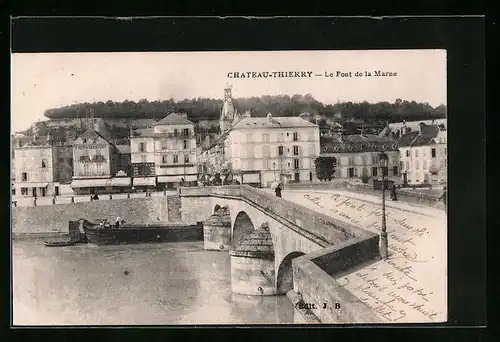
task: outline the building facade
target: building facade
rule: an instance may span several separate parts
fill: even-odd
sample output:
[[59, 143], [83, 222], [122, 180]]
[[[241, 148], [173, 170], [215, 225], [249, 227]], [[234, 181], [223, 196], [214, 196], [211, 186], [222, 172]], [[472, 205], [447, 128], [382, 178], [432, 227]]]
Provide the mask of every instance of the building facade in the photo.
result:
[[314, 162], [320, 151], [319, 130], [318, 126], [298, 117], [274, 117], [270, 114], [263, 118], [247, 117], [243, 118], [234, 125], [228, 133], [223, 145], [226, 165], [241, 183], [257, 183], [265, 186], [275, 181], [290, 182], [307, 182], [316, 180]]
[[130, 179], [112, 179], [116, 175], [119, 155], [117, 148], [98, 133], [90, 129], [77, 138], [73, 143], [73, 177], [71, 186], [77, 194], [110, 193], [127, 189], [130, 185]]
[[36, 197], [53, 196], [59, 194], [59, 186], [57, 172], [57, 151], [55, 147], [46, 144], [40, 145], [17, 147], [14, 148], [15, 157], [13, 161], [14, 164], [13, 169], [15, 173], [15, 179], [13, 195], [27, 197]]
[[382, 151], [388, 155], [388, 172], [387, 176], [391, 178], [399, 178], [400, 173], [399, 164], [399, 151], [396, 142], [387, 137], [382, 137], [374, 135], [355, 135], [323, 137], [321, 141], [321, 157], [333, 157], [337, 160], [334, 175], [335, 178], [360, 178], [364, 176], [370, 178], [378, 178], [382, 176], [379, 165], [379, 156]]
[[153, 128], [144, 128], [142, 129], [137, 129], [131, 133], [130, 142], [131, 168], [131, 172], [133, 179], [133, 184], [134, 188], [145, 190], [156, 188], [155, 165], [155, 158], [154, 139]]
[[435, 185], [447, 183], [447, 134], [446, 127], [442, 125], [427, 125], [423, 122], [417, 130], [405, 131], [398, 142], [400, 154], [402, 175], [401, 175], [403, 183], [411, 184], [433, 184]]
[[188, 120], [186, 114], [172, 113], [153, 125], [154, 157], [155, 170], [157, 185], [158, 189], [172, 188], [177, 186], [184, 182], [185, 185], [196, 185], [198, 177], [197, 163], [196, 142], [194, 131], [194, 124]]

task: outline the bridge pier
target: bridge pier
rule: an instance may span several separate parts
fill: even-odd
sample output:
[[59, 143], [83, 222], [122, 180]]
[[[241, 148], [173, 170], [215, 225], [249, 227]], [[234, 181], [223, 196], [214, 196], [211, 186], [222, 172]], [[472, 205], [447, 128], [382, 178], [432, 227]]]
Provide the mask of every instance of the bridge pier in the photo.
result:
[[261, 227], [257, 229], [252, 233], [244, 238], [230, 251], [231, 273], [231, 284], [233, 293], [261, 296], [266, 295], [276, 295], [274, 255], [274, 250], [268, 224], [264, 223]]
[[228, 207], [222, 207], [224, 208], [219, 208], [216, 212], [203, 222], [204, 244], [204, 250], [213, 250], [228, 251], [231, 247], [231, 220], [229, 211]]

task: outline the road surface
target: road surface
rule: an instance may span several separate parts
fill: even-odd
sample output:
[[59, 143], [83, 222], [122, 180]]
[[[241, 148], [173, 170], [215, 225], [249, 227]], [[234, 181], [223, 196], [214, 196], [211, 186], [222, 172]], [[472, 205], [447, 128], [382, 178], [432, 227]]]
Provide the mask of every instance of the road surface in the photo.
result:
[[[381, 318], [389, 323], [401, 323], [442, 322], [447, 320], [447, 221], [445, 211], [425, 206], [393, 201], [387, 198], [386, 216], [389, 247], [389, 259], [376, 262], [337, 276], [338, 282], [349, 290], [368, 306], [374, 309]], [[365, 229], [379, 233], [381, 225], [381, 197], [335, 190], [286, 190], [281, 193], [283, 198]]]

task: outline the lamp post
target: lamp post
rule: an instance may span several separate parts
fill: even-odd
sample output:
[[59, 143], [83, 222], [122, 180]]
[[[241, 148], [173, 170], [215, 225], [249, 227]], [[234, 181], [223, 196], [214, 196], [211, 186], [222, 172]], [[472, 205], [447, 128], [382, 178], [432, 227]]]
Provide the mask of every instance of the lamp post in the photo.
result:
[[274, 180], [276, 183], [276, 164], [277, 163], [273, 162], [273, 166]]
[[380, 238], [381, 243], [380, 244], [380, 254], [383, 259], [388, 259], [388, 244], [386, 223], [385, 202], [385, 171], [388, 166], [388, 155], [382, 152], [379, 156], [379, 165], [381, 169], [382, 175], [382, 224]]

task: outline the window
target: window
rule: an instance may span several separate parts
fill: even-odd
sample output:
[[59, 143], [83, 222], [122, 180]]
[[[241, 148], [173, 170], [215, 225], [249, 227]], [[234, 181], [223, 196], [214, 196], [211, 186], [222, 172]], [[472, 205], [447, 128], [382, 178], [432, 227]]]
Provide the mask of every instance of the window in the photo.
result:
[[372, 167], [372, 173], [373, 177], [377, 177], [378, 175], [378, 168], [376, 167]]
[[178, 135], [178, 130], [176, 129], [174, 129], [174, 134], [173, 132], [174, 137], [177, 137]]
[[293, 154], [295, 155], [299, 155], [299, 146], [293, 146]]
[[164, 154], [166, 155], [162, 155], [162, 163], [168, 163], [168, 155]]
[[406, 161], [405, 163], [405, 167], [408, 172], [410, 170], [410, 166], [409, 161]]
[[363, 176], [368, 176], [368, 169], [365, 167], [363, 167], [362, 172]]
[[83, 169], [84, 176], [85, 175], [89, 174], [89, 165], [88, 163], [84, 163], [83, 166], [84, 171]]
[[418, 149], [415, 149], [414, 154], [415, 152], [415, 157], [418, 157]]
[[293, 141], [298, 141], [298, 132], [293, 132]]
[[422, 152], [424, 157], [426, 157], [426, 147], [425, 149], [424, 147]]
[[427, 161], [425, 160], [424, 159], [422, 168], [425, 170], [427, 169]]
[[445, 146], [444, 151], [444, 155], [447, 155], [447, 149]]
[[353, 178], [354, 176], [354, 168], [350, 167], [352, 168], [348, 168], [348, 176], [349, 178]]
[[102, 172], [102, 164], [96, 164], [96, 170], [98, 175], [100, 175]]
[[21, 177], [23, 182], [27, 182], [27, 174], [28, 173], [24, 172], [22, 173], [22, 177]]
[[420, 165], [419, 160], [415, 160], [415, 168], [417, 171], [420, 167]]
[[173, 163], [178, 163], [178, 155], [174, 154], [176, 155], [173, 155]]
[[21, 195], [28, 195], [28, 188], [24, 187], [22, 187], [21, 190]]
[[147, 160], [147, 155], [143, 154], [141, 156], [141, 162], [146, 162]]
[[87, 141], [88, 140], [84, 138], [83, 141], [83, 143], [86, 143]]
[[376, 155], [372, 155], [372, 164], [377, 165], [378, 163], [378, 156]]
[[146, 150], [146, 144], [144, 142], [140, 142], [142, 143], [139, 143], [139, 151], [141, 152], [145, 152]]
[[278, 146], [278, 155], [281, 156], [283, 155], [283, 146]]
[[188, 147], [187, 148], [188, 143], [187, 145], [187, 140], [183, 140], [183, 149], [187, 149]]
[[398, 168], [399, 167], [395, 166], [393, 168], [393, 175], [396, 176], [398, 175]]
[[353, 165], [353, 157], [349, 156], [351, 157], [348, 157], [348, 165]]
[[269, 135], [268, 133], [264, 133], [263, 132], [262, 137], [263, 142], [268, 143], [269, 141]]
[[186, 137], [189, 136], [189, 130], [188, 128], [184, 128], [182, 131], [182, 136]]
[[168, 140], [162, 140], [161, 143], [161, 149], [163, 150], [167, 150], [168, 148]]
[[190, 155], [186, 154], [184, 156], [184, 163], [189, 163], [190, 159], [189, 161], [189, 156]]
[[433, 148], [431, 150], [431, 156], [432, 158], [436, 158], [436, 150], [437, 149]]
[[410, 155], [410, 151], [408, 150], [406, 150], [406, 157], [409, 157]]
[[270, 151], [269, 146], [263, 146], [262, 149], [263, 157], [270, 157]]
[[299, 159], [294, 159], [294, 169], [299, 169]]

